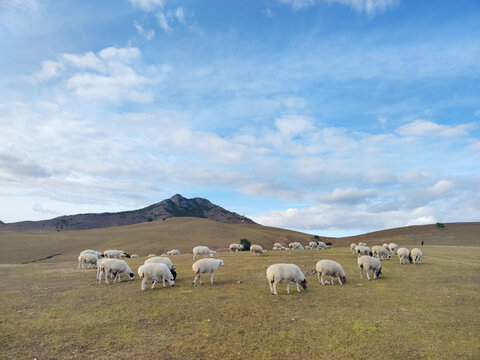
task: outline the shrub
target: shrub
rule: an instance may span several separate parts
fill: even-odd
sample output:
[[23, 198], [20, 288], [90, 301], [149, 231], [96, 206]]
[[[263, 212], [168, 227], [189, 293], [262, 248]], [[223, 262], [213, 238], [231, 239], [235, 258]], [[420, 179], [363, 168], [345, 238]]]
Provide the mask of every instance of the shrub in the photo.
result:
[[332, 246], [333, 244], [330, 242], [328, 240], [325, 244], [328, 246]]
[[249, 251], [250, 249], [251, 243], [248, 239], [244, 238], [240, 239], [240, 245], [243, 245], [243, 251]]

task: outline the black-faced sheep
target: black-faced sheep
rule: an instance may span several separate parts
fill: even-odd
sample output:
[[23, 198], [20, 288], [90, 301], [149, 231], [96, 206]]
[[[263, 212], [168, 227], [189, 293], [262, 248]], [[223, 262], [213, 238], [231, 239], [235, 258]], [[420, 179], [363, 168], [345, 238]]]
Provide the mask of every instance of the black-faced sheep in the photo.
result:
[[269, 266], [266, 272], [267, 279], [269, 283], [270, 289], [272, 294], [277, 295], [277, 283], [287, 283], [287, 293], [289, 293], [290, 282], [295, 282], [298, 292], [300, 292], [299, 283], [305, 290], [307, 287], [307, 282], [303, 273], [297, 265], [293, 264], [274, 264]]
[[324, 259], [317, 262], [316, 266], [316, 270], [318, 275], [319, 282], [323, 285], [330, 284], [328, 281], [323, 279], [324, 276], [331, 276], [331, 282], [332, 286], [334, 283], [334, 277], [337, 277], [340, 284], [341, 285], [346, 282], [346, 277], [345, 272], [342, 267], [338, 262], [332, 260]]
[[381, 273], [382, 265], [381, 267], [381, 262], [379, 259], [369, 256], [360, 256], [357, 260], [358, 267], [360, 270], [360, 278], [363, 279], [363, 269], [365, 269], [366, 274], [369, 281], [371, 280], [369, 274], [369, 270], [372, 270], [373, 274], [373, 280], [376, 280]]
[[168, 267], [172, 274], [174, 279], [175, 280], [177, 276], [177, 273], [175, 268], [172, 262], [169, 258], [165, 257], [152, 257], [145, 260], [144, 264], [155, 263], [162, 263], [166, 265]]
[[117, 259], [117, 258], [122, 257], [130, 258], [130, 255], [127, 253], [123, 251], [119, 250], [106, 250], [105, 252], [104, 250], [104, 255], [106, 258], [110, 258]]
[[407, 259], [410, 262], [408, 263], [412, 263], [412, 257], [410, 253], [410, 250], [406, 248], [399, 248], [397, 251], [397, 256], [399, 257], [400, 263], [401, 264], [405, 264]]
[[146, 291], [146, 284], [148, 280], [152, 281], [151, 289], [154, 289], [155, 285], [158, 281], [162, 280], [163, 284], [163, 287], [165, 287], [165, 279], [169, 282], [171, 286], [174, 286], [174, 278], [172, 274], [167, 265], [160, 263], [148, 263], [143, 265], [138, 268], [138, 273], [142, 281], [141, 287], [142, 291]]
[[102, 274], [106, 275], [105, 276], [105, 281], [108, 285], [108, 274], [114, 274], [114, 282], [115, 284], [118, 278], [119, 283], [121, 281], [120, 274], [124, 273], [128, 274], [130, 280], [134, 280], [134, 274], [126, 262], [122, 260], [116, 259], [104, 259], [97, 263], [98, 273], [98, 279], [100, 284], [102, 278]]
[[389, 261], [390, 259], [390, 253], [387, 249], [382, 246], [379, 246], [377, 245], [372, 247], [372, 251], [373, 255], [382, 260], [385, 256]]
[[423, 255], [421, 250], [417, 248], [413, 248], [411, 251], [411, 255], [413, 263], [414, 264], [421, 264], [422, 255]]

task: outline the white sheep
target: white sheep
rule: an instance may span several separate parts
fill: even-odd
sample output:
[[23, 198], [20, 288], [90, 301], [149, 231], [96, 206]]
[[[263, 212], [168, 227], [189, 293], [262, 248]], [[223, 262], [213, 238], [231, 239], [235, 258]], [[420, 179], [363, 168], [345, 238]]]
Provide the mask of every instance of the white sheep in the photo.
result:
[[84, 250], [79, 254], [81, 255], [87, 253], [93, 254], [95, 255], [99, 258], [105, 257], [103, 256], [105, 255], [101, 252], [95, 250], [87, 249], [88, 250]]
[[264, 255], [264, 251], [262, 247], [262, 246], [253, 244], [255, 245], [251, 245], [250, 248], [251, 255], [255, 256], [256, 254], [261, 255], [259, 254]]
[[388, 247], [389, 247], [389, 252], [390, 250], [391, 254], [397, 254], [398, 245], [394, 243], [390, 243]]
[[316, 249], [318, 245], [316, 241], [310, 241], [308, 245], [311, 249]]
[[421, 264], [422, 255], [423, 255], [421, 250], [417, 248], [413, 248], [411, 251], [411, 257], [414, 265], [415, 264]]
[[171, 286], [174, 286], [174, 282], [175, 278], [169, 269], [168, 266], [162, 263], [146, 263], [148, 264], [141, 265], [138, 269], [138, 273], [142, 281], [141, 287], [142, 291], [146, 291], [146, 284], [148, 280], [152, 281], [151, 289], [154, 289], [155, 285], [158, 281], [162, 280], [163, 284], [163, 287], [165, 287], [165, 279], [169, 282]]
[[169, 251], [168, 250], [167, 255], [180, 255], [180, 251], [176, 249], [173, 249]]
[[357, 256], [365, 255], [369, 256], [373, 256], [373, 254], [370, 248], [366, 246], [358, 245], [355, 247], [355, 251], [357, 254]]
[[106, 250], [105, 252], [104, 250], [104, 255], [106, 258], [110, 258], [117, 259], [117, 258], [122, 257], [130, 258], [130, 255], [127, 253], [123, 251], [119, 250]]
[[352, 254], [356, 254], [356, 250], [355, 249], [358, 245], [355, 243], [351, 243], [350, 246], [350, 248], [352, 252]]
[[289, 248], [293, 250], [304, 250], [304, 248], [302, 244], [298, 242], [293, 242], [289, 244]]
[[200, 277], [202, 273], [211, 273], [211, 284], [213, 284], [214, 274], [216, 270], [217, 270], [219, 266], [224, 266], [224, 261], [220, 259], [211, 259], [205, 258], [197, 261], [192, 265], [192, 269], [195, 275], [193, 283], [194, 287], [198, 278], [202, 286], [203, 283]]
[[318, 241], [317, 244], [317, 249], [319, 250], [323, 249], [327, 249], [329, 248], [324, 242]]
[[389, 251], [389, 244], [388, 243], [384, 243], [382, 246], [387, 250]]
[[172, 262], [169, 258], [165, 257], [152, 257], [145, 260], [144, 264], [155, 263], [162, 263], [166, 265], [172, 273], [174, 280], [176, 279], [177, 273], [175, 268]]
[[193, 248], [193, 260], [195, 259], [197, 255], [199, 255], [203, 254], [203, 255], [205, 259], [208, 254], [211, 257], [213, 257], [215, 253], [206, 246], [197, 246]]
[[367, 245], [367, 243], [363, 242], [358, 242], [360, 243], [357, 245], [362, 246], [366, 247]]
[[306, 250], [316, 250], [316, 247], [315, 249], [308, 245], [307, 245], [303, 248]]
[[133, 254], [132, 253], [131, 258], [137, 258], [140, 257], [136, 254]]
[[152, 253], [148, 255], [146, 256], [148, 257], [156, 257], [157, 255], [153, 253]]
[[387, 249], [382, 246], [376, 245], [377, 246], [373, 246], [372, 249], [373, 256], [375, 256], [379, 259], [383, 260], [384, 256], [385, 257], [389, 260], [390, 260], [390, 253]]
[[297, 291], [300, 292], [299, 283], [305, 290], [307, 287], [307, 282], [303, 273], [297, 265], [293, 264], [274, 264], [269, 266], [266, 272], [267, 279], [269, 283], [270, 289], [272, 294], [277, 295], [277, 283], [287, 283], [287, 292], [289, 295], [290, 282], [296, 282]]
[[231, 243], [233, 244], [230, 244], [229, 249], [233, 252], [235, 252], [242, 251], [244, 247], [243, 246], [243, 245], [235, 243]]
[[129, 275], [130, 280], [134, 280], [134, 274], [126, 262], [122, 260], [116, 259], [112, 259], [108, 258], [98, 262], [97, 264], [98, 272], [97, 270], [99, 283], [101, 282], [102, 276], [104, 273], [105, 277], [105, 281], [108, 285], [108, 274], [114, 274], [114, 283], [116, 283], [118, 277], [118, 281], [121, 282], [120, 274], [125, 273]]
[[275, 251], [279, 251], [284, 249], [283, 245], [280, 243], [276, 243], [274, 244], [272, 249]]
[[92, 253], [86, 253], [82, 252], [78, 257], [78, 267], [80, 270], [80, 266], [83, 270], [84, 268], [84, 264], [88, 264], [87, 267], [90, 268], [92, 264], [93, 265], [96, 267], [98, 260], [98, 256]]
[[357, 260], [358, 267], [360, 270], [360, 278], [363, 279], [363, 269], [365, 269], [366, 274], [369, 281], [371, 280], [369, 274], [369, 270], [372, 270], [373, 274], [373, 280], [376, 280], [381, 273], [382, 265], [381, 267], [381, 262], [379, 259], [369, 256], [360, 256]]
[[410, 264], [411, 262], [412, 264], [412, 257], [409, 249], [405, 248], [399, 248], [397, 251], [397, 256], [399, 257], [400, 263], [401, 264], [405, 264], [405, 261], [408, 260]]
[[316, 266], [316, 270], [318, 275], [319, 282], [323, 285], [330, 284], [326, 279], [324, 282], [323, 276], [331, 276], [331, 283], [333, 285], [335, 275], [338, 279], [338, 281], [342, 286], [346, 281], [346, 277], [345, 272], [342, 267], [338, 262], [332, 260], [324, 259], [317, 262]]

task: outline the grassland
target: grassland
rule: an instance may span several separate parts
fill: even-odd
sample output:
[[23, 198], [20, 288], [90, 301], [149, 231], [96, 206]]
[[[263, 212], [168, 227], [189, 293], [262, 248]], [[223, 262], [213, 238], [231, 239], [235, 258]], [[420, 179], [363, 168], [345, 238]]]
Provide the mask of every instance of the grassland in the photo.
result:
[[[397, 258], [383, 263], [383, 276], [377, 281], [360, 281], [355, 258], [345, 246], [324, 251], [269, 252], [265, 257], [252, 257], [246, 253], [218, 253], [226, 265], [217, 272], [214, 286], [204, 279], [205, 285], [192, 288], [191, 254], [172, 257], [179, 275], [175, 286], [141, 292], [139, 279], [108, 285], [95, 282], [95, 270], [78, 271], [72, 258], [67, 261], [57, 258], [25, 265], [0, 265], [0, 332], [1, 358], [8, 359], [147, 359], [450, 359], [480, 359], [480, 318], [478, 314], [480, 303], [480, 248], [424, 246], [424, 261], [422, 265], [400, 265]], [[317, 260], [328, 257], [342, 263], [347, 275], [347, 283], [343, 286], [321, 286], [314, 275], [307, 275], [308, 289], [304, 292], [287, 295], [285, 286], [279, 285], [279, 296], [271, 296], [265, 276], [265, 270], [270, 264], [282, 262], [295, 263], [310, 274]], [[134, 272], [145, 258], [128, 259]]]

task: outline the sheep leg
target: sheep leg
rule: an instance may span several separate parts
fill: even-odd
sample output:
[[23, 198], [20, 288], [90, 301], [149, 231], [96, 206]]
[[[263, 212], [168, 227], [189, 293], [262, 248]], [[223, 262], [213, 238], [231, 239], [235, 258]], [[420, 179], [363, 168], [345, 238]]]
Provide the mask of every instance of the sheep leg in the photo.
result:
[[163, 276], [162, 279], [163, 283], [163, 287], [166, 287], [165, 280], [165, 276]]
[[194, 253], [192, 261], [193, 260], [195, 260], [196, 254], [195, 255]]
[[212, 271], [211, 276], [211, 283], [212, 285], [214, 283], [213, 279], [214, 281], [214, 274]]
[[273, 283], [269, 281], [269, 283], [271, 294], [274, 294], [274, 290], [272, 284]]
[[366, 269], [366, 275], [368, 280], [370, 281], [371, 279], [369, 275], [369, 271], [370, 270]]
[[334, 285], [334, 277], [335, 276], [331, 275], [331, 284]]
[[319, 272], [317, 273], [319, 281], [322, 285], [325, 285], [323, 281], [323, 277], [321, 273]]
[[141, 286], [141, 290], [144, 291], [146, 290], [147, 277], [146, 279], [145, 277], [142, 281]]
[[80, 269], [81, 263], [80, 261], [78, 264], [78, 269]]
[[297, 292], [300, 293], [301, 291], [300, 290], [298, 280], [296, 283]]
[[363, 272], [361, 267], [360, 269], [360, 279], [364, 280], [363, 279]]
[[105, 280], [106, 284], [109, 284], [108, 277], [108, 275], [105, 269], [105, 275], [104, 273], [105, 277]]
[[339, 275], [337, 275], [338, 281], [340, 285], [344, 285], [342, 283]]
[[98, 272], [97, 270], [97, 278], [99, 282], [100, 285], [101, 282], [103, 271]]
[[[153, 278], [152, 283], [151, 289], [154, 289], [155, 286], [158, 281], [159, 280], [154, 279]], [[165, 282], [163, 286], [165, 287]]]
[[276, 295], [277, 295], [277, 284], [275, 281], [273, 284], [273, 291], [274, 289], [273, 294]]
[[291, 294], [290, 293], [289, 289], [290, 285], [291, 284], [287, 283], [287, 294]]

